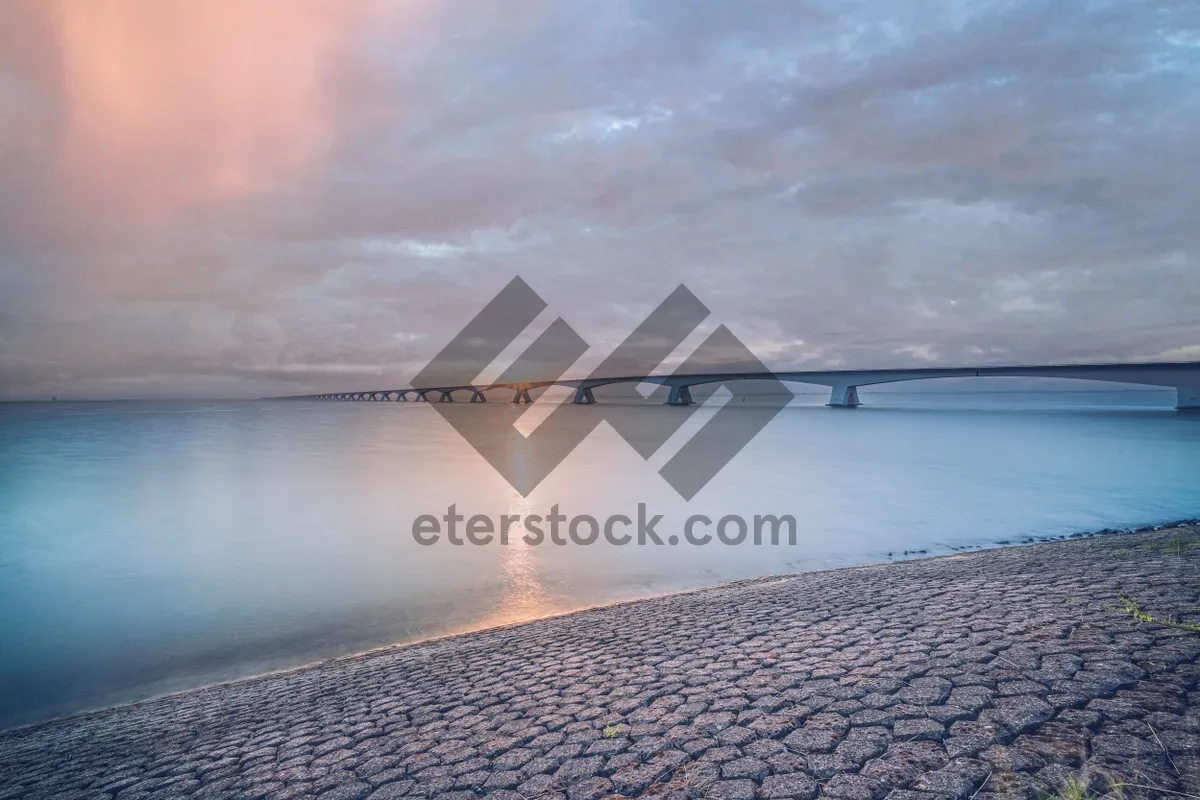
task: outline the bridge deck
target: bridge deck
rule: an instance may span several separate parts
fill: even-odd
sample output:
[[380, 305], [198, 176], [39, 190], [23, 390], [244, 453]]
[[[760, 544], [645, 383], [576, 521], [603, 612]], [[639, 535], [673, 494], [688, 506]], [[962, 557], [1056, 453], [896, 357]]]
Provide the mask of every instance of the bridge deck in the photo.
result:
[[515, 392], [514, 402], [531, 402], [530, 390], [562, 385], [576, 390], [575, 402], [582, 404], [595, 402], [592, 390], [600, 386], [651, 383], [670, 387], [673, 406], [691, 404], [689, 388], [700, 385], [758, 380], [805, 383], [832, 387], [830, 405], [848, 407], [859, 406], [857, 387], [905, 381], [968, 377], [1009, 377], [1074, 379], [1169, 387], [1177, 389], [1177, 409], [1200, 408], [1200, 362], [1148, 362], [1137, 363], [956, 367], [860, 370], [710, 372], [681, 374], [612, 376], [482, 384], [467, 383], [452, 385], [313, 394], [279, 399], [378, 400], [407, 400], [410, 394], [423, 401], [434, 393], [441, 402], [453, 402], [454, 392], [471, 391], [471, 402], [486, 402], [486, 392], [501, 389]]

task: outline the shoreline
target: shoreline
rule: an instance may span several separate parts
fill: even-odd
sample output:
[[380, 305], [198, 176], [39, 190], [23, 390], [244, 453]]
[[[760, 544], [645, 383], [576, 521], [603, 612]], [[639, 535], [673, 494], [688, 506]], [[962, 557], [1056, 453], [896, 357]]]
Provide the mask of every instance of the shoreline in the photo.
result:
[[[389, 797], [421, 791], [514, 799], [530, 792], [600, 797], [612, 793], [687, 796], [689, 780], [711, 796], [834, 797], [971, 797], [1025, 796], [1077, 774], [1094, 783], [1124, 781], [1128, 796], [1176, 796], [1200, 779], [1200, 636], [1184, 627], [1200, 619], [1200, 528], [1190, 524], [1119, 531], [813, 572], [768, 576], [584, 609], [531, 621], [402, 644], [0, 731], [0, 796], [96, 796], [189, 795], [200, 790], [280, 798], [334, 790], [347, 797]], [[1133, 795], [1134, 774], [1155, 783]]]
[[462, 630], [404, 642], [390, 643], [346, 654], [162, 693], [140, 699], [64, 714], [0, 729], [0, 740], [9, 735], [51, 724], [110, 713], [121, 709], [149, 704], [192, 693], [216, 690], [228, 686], [259, 681], [345, 662], [351, 662], [401, 649], [412, 648], [483, 633], [506, 630], [544, 621], [565, 618], [581, 614], [667, 598], [777, 581], [803, 575], [822, 574], [953, 557], [965, 553], [981, 553], [1048, 543], [1092, 540], [1096, 538], [1171, 531], [1200, 525], [1200, 518], [1181, 518], [1162, 523], [1084, 531], [1054, 536], [1042, 536], [997, 540], [989, 544], [960, 546], [944, 545], [950, 552], [930, 554], [927, 549], [903, 550], [899, 555], [887, 554], [887, 560], [844, 566], [752, 577], [587, 606], [511, 623]]
[[189, 687], [123, 703], [116, 703], [25, 723], [9, 728], [0, 728], [0, 739], [9, 734], [51, 723], [104, 714], [108, 712], [178, 696], [192, 692], [210, 691], [223, 686], [273, 678], [344, 661], [354, 661], [393, 650], [408, 648], [489, 631], [500, 631], [549, 619], [554, 619], [637, 603], [758, 583], [778, 581], [796, 576], [908, 563], [908, 561], [948, 558], [960, 553], [983, 553], [1011, 547], [1024, 547], [1053, 542], [1089, 540], [1101, 536], [1126, 536], [1132, 534], [1155, 533], [1200, 525], [1200, 518], [1182, 518], [1169, 522], [1122, 528], [1110, 528], [1053, 536], [1030, 536], [1020, 540], [998, 540], [987, 545], [945, 546], [952, 552], [931, 554], [925, 549], [902, 551], [898, 558], [888, 553], [888, 560], [796, 572], [784, 572], [672, 591], [576, 608], [507, 624], [470, 628], [406, 642], [391, 643], [295, 665]]

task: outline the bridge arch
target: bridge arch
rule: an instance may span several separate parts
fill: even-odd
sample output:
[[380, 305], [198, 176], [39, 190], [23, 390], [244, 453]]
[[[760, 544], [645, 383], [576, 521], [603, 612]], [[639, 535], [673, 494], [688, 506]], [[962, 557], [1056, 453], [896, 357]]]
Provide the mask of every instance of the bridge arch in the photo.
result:
[[692, 403], [690, 388], [707, 384], [760, 380], [777, 380], [787, 383], [829, 386], [831, 394], [828, 405], [832, 407], [856, 407], [862, 404], [858, 395], [858, 387], [913, 381], [976, 377], [997, 378], [1045, 378], [1174, 388], [1177, 393], [1176, 408], [1181, 410], [1200, 409], [1200, 364], [1175, 364], [1159, 365], [1068, 365], [1057, 367], [941, 368], [925, 370], [897, 370], [705, 374], [700, 375], [625, 377], [577, 382], [579, 387], [589, 389], [622, 382], [655, 383], [672, 387], [668, 405], [688, 405]]

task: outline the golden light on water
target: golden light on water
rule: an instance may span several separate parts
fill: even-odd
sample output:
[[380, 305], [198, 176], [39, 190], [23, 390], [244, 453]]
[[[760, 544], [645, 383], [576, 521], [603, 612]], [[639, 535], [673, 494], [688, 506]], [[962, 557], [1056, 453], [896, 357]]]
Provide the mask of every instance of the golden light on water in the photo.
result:
[[[539, 571], [539, 561], [536, 548], [527, 544], [519, 535], [511, 538], [507, 547], [501, 548], [504, 587], [499, 603], [501, 613], [507, 622], [517, 622], [544, 616], [555, 611]], [[527, 498], [514, 491], [509, 514], [519, 514], [523, 518], [536, 512]]]
[[[495, 606], [497, 610], [486, 619], [482, 627], [515, 623], [546, 616], [562, 609], [555, 606], [539, 570], [540, 564], [538, 547], [527, 544], [523, 539], [524, 528], [513, 527], [507, 545], [492, 544], [501, 557], [501, 590]], [[509, 442], [508, 455], [519, 474], [526, 464], [528, 442], [515, 431]], [[507, 514], [518, 515], [523, 519], [538, 512], [530, 499], [512, 490]]]

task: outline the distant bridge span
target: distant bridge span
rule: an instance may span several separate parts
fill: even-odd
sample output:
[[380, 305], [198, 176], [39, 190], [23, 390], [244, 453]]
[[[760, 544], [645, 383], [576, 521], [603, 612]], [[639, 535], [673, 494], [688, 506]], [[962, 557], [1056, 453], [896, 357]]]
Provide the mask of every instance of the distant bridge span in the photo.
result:
[[832, 390], [828, 406], [851, 408], [859, 406], [858, 387], [904, 381], [967, 377], [1029, 377], [1079, 379], [1175, 388], [1177, 393], [1176, 409], [1200, 411], [1200, 362], [1161, 362], [1154, 363], [1091, 364], [912, 369], [751, 372], [625, 376], [486, 384], [472, 384], [300, 395], [281, 399], [360, 401], [407, 401], [412, 394], [416, 401], [429, 401], [435, 395], [438, 402], [453, 402], [455, 393], [470, 393], [470, 402], [487, 402], [486, 393], [495, 390], [513, 391], [513, 403], [532, 403], [530, 390], [553, 386], [565, 386], [575, 390], [573, 403], [588, 404], [596, 402], [593, 389], [619, 383], [651, 383], [669, 387], [667, 405], [692, 405], [691, 388], [705, 384], [767, 379], [828, 386]]

